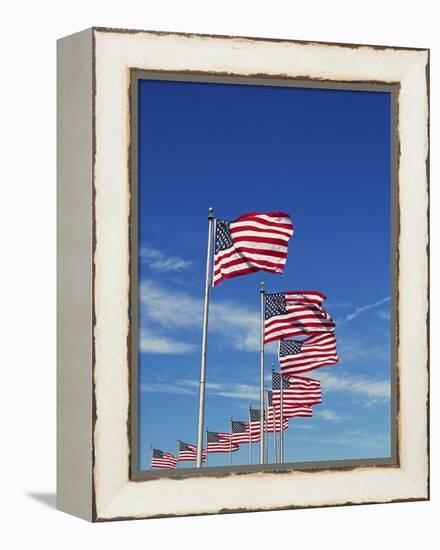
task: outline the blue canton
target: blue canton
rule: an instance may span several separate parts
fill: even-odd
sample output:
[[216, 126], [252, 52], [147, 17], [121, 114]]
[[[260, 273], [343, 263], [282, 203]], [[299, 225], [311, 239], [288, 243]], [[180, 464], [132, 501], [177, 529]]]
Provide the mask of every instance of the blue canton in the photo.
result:
[[267, 320], [275, 316], [283, 315], [287, 314], [285, 299], [284, 293], [277, 293], [273, 294], [265, 294], [265, 319]]
[[215, 255], [222, 251], [231, 248], [233, 244], [230, 232], [230, 223], [226, 221], [222, 220], [216, 220], [215, 245]]
[[302, 347], [301, 342], [293, 340], [282, 340], [280, 343], [279, 353], [279, 357], [285, 357], [290, 355], [294, 355], [300, 353]]

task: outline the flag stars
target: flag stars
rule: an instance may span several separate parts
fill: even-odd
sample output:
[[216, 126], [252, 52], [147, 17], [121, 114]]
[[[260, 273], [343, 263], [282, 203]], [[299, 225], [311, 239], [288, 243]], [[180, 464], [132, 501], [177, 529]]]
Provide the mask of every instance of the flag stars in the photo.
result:
[[284, 315], [287, 313], [286, 306], [285, 297], [284, 293], [278, 293], [274, 294], [266, 294], [265, 299], [265, 318], [266, 320], [274, 316], [280, 315]]
[[216, 229], [215, 233], [216, 237], [215, 242], [215, 252], [216, 254], [221, 251], [226, 250], [232, 247], [233, 243], [230, 232], [230, 223], [226, 221], [222, 220], [216, 220]]
[[279, 357], [284, 357], [288, 355], [293, 355], [297, 354], [301, 352], [301, 346], [302, 348], [301, 342], [299, 342], [294, 340], [288, 341], [290, 340], [282, 340], [280, 343]]

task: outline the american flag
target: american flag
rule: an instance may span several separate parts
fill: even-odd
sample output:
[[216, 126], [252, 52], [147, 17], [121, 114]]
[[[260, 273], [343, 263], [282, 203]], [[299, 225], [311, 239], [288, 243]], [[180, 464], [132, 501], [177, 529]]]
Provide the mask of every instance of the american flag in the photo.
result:
[[[267, 416], [267, 423], [268, 431], [272, 432], [274, 419], [276, 423], [276, 431], [280, 431], [280, 422], [281, 416], [280, 403], [274, 399], [274, 392], [269, 390], [268, 392], [268, 404], [269, 406]], [[286, 404], [283, 399], [283, 421], [284, 425], [283, 429], [287, 428], [285, 422], [288, 418], [299, 417], [307, 417], [312, 416], [312, 408], [308, 405], [302, 405], [287, 403]], [[285, 391], [283, 390], [283, 396]]]
[[153, 448], [152, 450], [151, 467], [155, 467], [165, 469], [173, 469], [176, 467], [177, 461], [176, 457], [170, 453], [159, 450]]
[[280, 407], [280, 378], [283, 378], [283, 408], [290, 405], [294, 406], [299, 405], [313, 405], [321, 403], [322, 394], [320, 381], [311, 378], [295, 376], [288, 376], [273, 372], [272, 375], [272, 385], [273, 389], [272, 396], [273, 406]]
[[[179, 451], [177, 459], [179, 462], [190, 461], [195, 461], [197, 453], [197, 446], [195, 445], [178, 440], [178, 449]], [[202, 458], [204, 462], [206, 459], [206, 449], [202, 449]]]
[[333, 332], [335, 327], [335, 323], [321, 305], [326, 298], [326, 296], [316, 291], [291, 291], [283, 293], [267, 293], [265, 296], [265, 322], [264, 333], [265, 343], [267, 343], [293, 336], [304, 335], [309, 335], [312, 333]]
[[268, 213], [252, 213], [246, 214], [234, 221], [230, 222], [222, 220], [216, 220], [215, 231], [215, 248], [213, 285], [216, 286], [221, 280], [262, 270], [275, 273], [282, 273], [286, 262], [289, 240], [293, 233], [293, 227], [291, 219], [288, 214], [276, 212]]
[[[300, 417], [311, 417], [313, 414], [313, 410], [311, 406], [307, 405], [287, 405], [285, 408], [283, 404], [283, 420], [291, 418]], [[279, 428], [280, 414], [280, 407], [270, 407], [268, 413], [268, 427], [273, 423], [273, 416], [275, 413], [275, 419], [277, 423], [277, 427]]]
[[[252, 442], [256, 442], [260, 440], [260, 410], [250, 408], [250, 420], [249, 426], [250, 434], [252, 434]], [[270, 408], [266, 414], [266, 431], [273, 431], [273, 416], [272, 407], [268, 407]], [[279, 432], [280, 430], [280, 417], [279, 412], [275, 414], [276, 431]], [[283, 430], [287, 429], [288, 425], [286, 416], [283, 422]]]
[[338, 363], [339, 358], [337, 354], [335, 334], [331, 332], [313, 335], [302, 341], [290, 340], [280, 340], [279, 345], [279, 359], [281, 372], [284, 374], [296, 374], [306, 372], [324, 366]]
[[232, 420], [231, 422], [232, 440], [233, 444], [237, 444], [238, 445], [244, 443], [249, 443], [250, 438], [249, 435], [249, 423], [242, 421], [236, 421]]
[[248, 421], [249, 438], [252, 442], [256, 442], [260, 441], [260, 410], [250, 407], [249, 410], [249, 423]]
[[231, 434], [222, 432], [213, 432], [207, 431], [207, 453], [218, 452], [235, 452], [240, 448], [235, 443], [231, 443]]

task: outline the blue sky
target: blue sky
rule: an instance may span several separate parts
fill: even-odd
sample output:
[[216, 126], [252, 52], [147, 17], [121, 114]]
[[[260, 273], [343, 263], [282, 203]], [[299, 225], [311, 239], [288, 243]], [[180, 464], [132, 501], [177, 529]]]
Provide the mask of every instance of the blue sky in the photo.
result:
[[[326, 308], [335, 320], [340, 364], [315, 370], [309, 375], [322, 381], [323, 403], [315, 407], [314, 418], [291, 420], [286, 435], [286, 461], [323, 460], [384, 457], [390, 454], [390, 121], [390, 93], [140, 80], [139, 86], [139, 229], [140, 341], [139, 345], [140, 409], [140, 468], [149, 468], [149, 445], [175, 453], [177, 438], [196, 443], [199, 363], [208, 206], [214, 206], [216, 217], [231, 220], [250, 211], [287, 211], [296, 226], [283, 276], [260, 272], [221, 282], [212, 292], [209, 329], [205, 428], [214, 431], [228, 431], [230, 418], [246, 421], [249, 402], [258, 407], [259, 364], [258, 343], [259, 307], [259, 281], [263, 280], [268, 291], [315, 289], [327, 294]], [[267, 376], [276, 360], [275, 346], [268, 346], [266, 357]], [[226, 465], [229, 456], [209, 454], [209, 465]], [[248, 463], [247, 445], [234, 455], [234, 464]], [[254, 444], [254, 462], [259, 452]]]

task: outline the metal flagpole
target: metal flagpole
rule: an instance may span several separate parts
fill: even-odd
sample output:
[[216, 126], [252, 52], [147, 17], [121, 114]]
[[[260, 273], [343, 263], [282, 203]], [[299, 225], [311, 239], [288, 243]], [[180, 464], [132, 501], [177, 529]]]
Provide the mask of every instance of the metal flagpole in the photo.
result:
[[230, 423], [230, 440], [229, 457], [229, 465], [232, 465], [232, 418], [231, 416]]
[[265, 388], [265, 463], [267, 464], [269, 463], [268, 456], [268, 443], [269, 439], [268, 422], [268, 391], [266, 386]]
[[[273, 393], [272, 394], [272, 406], [273, 428], [273, 458], [275, 465], [277, 462], [277, 450], [276, 431], [276, 412], [274, 404], [274, 398]], [[272, 375], [274, 372], [274, 366], [272, 363]], [[273, 384], [272, 386], [272, 392], [273, 392]]]
[[153, 446], [151, 442], [150, 445], [150, 470], [151, 468], [151, 464], [153, 456]]
[[205, 289], [203, 315], [202, 335], [201, 354], [200, 382], [199, 395], [198, 421], [197, 444], [196, 467], [202, 467], [202, 454], [204, 423], [205, 395], [206, 369], [207, 343], [208, 320], [209, 304], [210, 286], [212, 262], [212, 252], [213, 230], [214, 221], [213, 208], [209, 208], [208, 223], [208, 238], [206, 264]]
[[261, 304], [260, 315], [260, 324], [261, 322], [260, 331], [261, 331], [260, 336], [260, 464], [264, 463], [264, 426], [264, 326], [265, 304], [265, 299], [264, 282], [260, 282], [260, 300]]
[[252, 464], [252, 431], [251, 414], [251, 410], [252, 404], [250, 404], [249, 407], [249, 464]]
[[284, 440], [283, 419], [283, 378], [280, 372], [280, 428], [280, 463], [284, 463]]
[[179, 460], [178, 462], [179, 450], [179, 439], [177, 439], [176, 454], [176, 468], [178, 468], [178, 464]]

